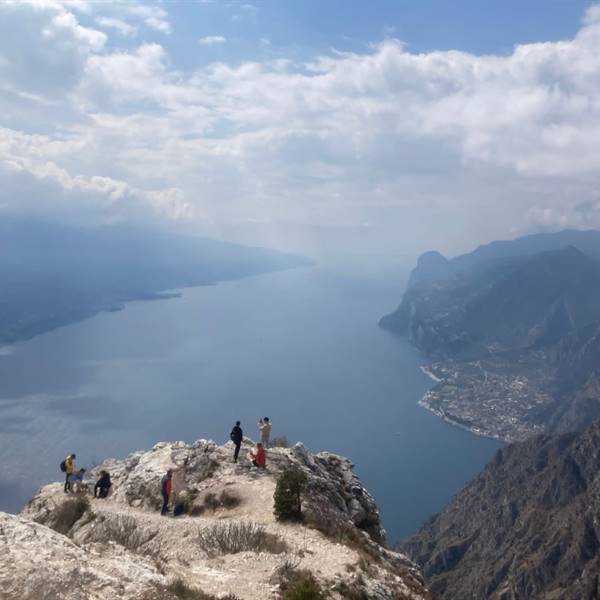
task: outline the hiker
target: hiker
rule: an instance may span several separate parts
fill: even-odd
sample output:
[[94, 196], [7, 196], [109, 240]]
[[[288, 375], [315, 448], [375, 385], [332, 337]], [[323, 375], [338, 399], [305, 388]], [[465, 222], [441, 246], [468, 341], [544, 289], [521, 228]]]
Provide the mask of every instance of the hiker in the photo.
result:
[[260, 434], [261, 438], [261, 442], [265, 449], [269, 447], [270, 435], [272, 427], [270, 421], [268, 417], [263, 417], [265, 418], [260, 419], [258, 423], [258, 427]]
[[96, 483], [94, 487], [94, 498], [107, 498], [111, 485], [110, 474], [104, 470], [100, 472], [100, 476]]
[[232, 430], [230, 434], [230, 438], [233, 442], [235, 447], [233, 458], [234, 462], [237, 463], [241, 445], [243, 438], [243, 432], [240, 426], [240, 421], [236, 421], [235, 425]]
[[164, 516], [168, 514], [168, 506], [171, 494], [173, 469], [169, 469], [166, 473], [161, 480], [161, 493], [163, 500], [161, 511], [161, 516]]
[[256, 450], [251, 451], [248, 456], [254, 466], [261, 468], [266, 468], [266, 453], [263, 444], [259, 442], [256, 446]]
[[76, 458], [76, 454], [73, 453], [68, 455], [60, 465], [61, 470], [65, 472], [65, 478], [64, 493], [68, 493], [71, 489], [71, 484], [69, 480], [69, 476], [73, 474], [75, 469], [74, 460]]

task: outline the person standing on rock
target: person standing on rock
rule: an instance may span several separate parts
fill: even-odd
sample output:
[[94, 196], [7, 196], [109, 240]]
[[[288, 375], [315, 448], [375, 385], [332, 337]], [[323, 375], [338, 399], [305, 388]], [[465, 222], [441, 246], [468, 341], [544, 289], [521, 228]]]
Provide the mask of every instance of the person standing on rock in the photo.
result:
[[235, 447], [234, 453], [233, 460], [237, 463], [240, 450], [241, 444], [243, 440], [243, 432], [240, 426], [240, 421], [236, 421], [235, 425], [232, 430], [230, 434], [230, 438], [233, 442]]
[[269, 448], [270, 436], [272, 426], [268, 417], [263, 417], [265, 418], [260, 419], [258, 423], [258, 428], [260, 433], [261, 439], [261, 443], [264, 448]]
[[74, 473], [75, 469], [74, 459], [76, 458], [76, 454], [72, 453], [67, 456], [61, 465], [61, 471], [64, 464], [65, 480], [64, 493], [68, 493], [71, 489], [71, 483], [69, 479]]
[[173, 472], [170, 468], [166, 473], [161, 480], [161, 493], [163, 502], [161, 510], [161, 516], [164, 516], [168, 514], [168, 505], [170, 500], [172, 485], [172, 476]]

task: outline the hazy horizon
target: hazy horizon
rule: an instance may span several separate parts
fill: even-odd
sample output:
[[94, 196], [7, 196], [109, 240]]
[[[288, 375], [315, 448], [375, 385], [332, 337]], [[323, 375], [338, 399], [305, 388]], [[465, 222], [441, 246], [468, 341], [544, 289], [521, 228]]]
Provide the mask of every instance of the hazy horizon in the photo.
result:
[[248, 2], [105, 2], [46, 0], [5, 1], [0, 4], [0, 212], [74, 224], [125, 222], [307, 254], [340, 253], [413, 257], [432, 248], [453, 256], [486, 242], [542, 231], [599, 226], [598, 182], [598, 72], [600, 68], [600, 4], [579, 0], [569, 3], [535, 0], [524, 5], [511, 0], [481, 9], [474, 1], [401, 3], [385, 0], [368, 4]]

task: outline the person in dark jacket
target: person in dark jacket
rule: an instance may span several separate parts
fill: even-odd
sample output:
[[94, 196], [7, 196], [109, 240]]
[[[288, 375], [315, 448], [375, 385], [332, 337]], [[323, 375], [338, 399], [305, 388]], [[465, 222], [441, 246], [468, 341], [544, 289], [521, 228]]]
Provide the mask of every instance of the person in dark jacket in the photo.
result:
[[240, 426], [240, 421], [236, 421], [235, 425], [231, 431], [230, 438], [233, 442], [235, 446], [234, 454], [233, 458], [234, 462], [237, 462], [243, 437], [243, 432]]
[[161, 516], [164, 516], [168, 514], [168, 506], [171, 494], [172, 482], [172, 476], [173, 472], [170, 468], [166, 473], [161, 480], [161, 493], [163, 501], [161, 512]]
[[94, 497], [103, 498], [107, 497], [111, 486], [111, 482], [109, 473], [103, 470], [100, 474], [100, 477], [97, 481], [94, 487]]

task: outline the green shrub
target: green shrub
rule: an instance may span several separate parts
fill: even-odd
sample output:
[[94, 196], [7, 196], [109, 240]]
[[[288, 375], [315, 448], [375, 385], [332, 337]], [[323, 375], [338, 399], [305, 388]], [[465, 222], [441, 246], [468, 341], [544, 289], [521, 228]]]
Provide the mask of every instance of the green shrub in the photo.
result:
[[302, 507], [301, 498], [307, 484], [307, 478], [306, 474], [297, 468], [288, 468], [281, 473], [277, 480], [274, 496], [274, 512], [277, 519], [281, 521], [297, 520], [301, 520], [302, 516]]
[[285, 600], [324, 600], [325, 596], [319, 584], [310, 573], [306, 571], [302, 571], [303, 576], [289, 587], [285, 592], [283, 598]]
[[220, 499], [220, 503], [224, 508], [229, 509], [235, 508], [241, 504], [241, 499], [236, 495], [226, 490], [221, 492]]

